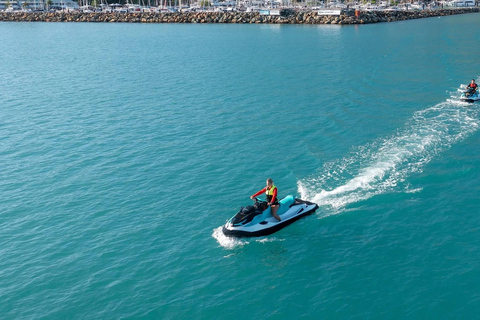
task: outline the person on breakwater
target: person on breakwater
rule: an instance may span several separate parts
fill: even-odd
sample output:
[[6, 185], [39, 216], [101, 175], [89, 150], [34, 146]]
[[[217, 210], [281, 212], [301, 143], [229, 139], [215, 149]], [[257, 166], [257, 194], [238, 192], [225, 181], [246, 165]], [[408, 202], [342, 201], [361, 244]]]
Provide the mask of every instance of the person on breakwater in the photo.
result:
[[266, 194], [267, 201], [271, 208], [272, 215], [279, 221], [281, 221], [281, 219], [277, 214], [278, 209], [279, 205], [277, 197], [277, 188], [274, 184], [272, 179], [270, 177], [266, 182], [266, 187], [256, 193], [249, 198], [253, 199], [257, 196], [264, 193]]

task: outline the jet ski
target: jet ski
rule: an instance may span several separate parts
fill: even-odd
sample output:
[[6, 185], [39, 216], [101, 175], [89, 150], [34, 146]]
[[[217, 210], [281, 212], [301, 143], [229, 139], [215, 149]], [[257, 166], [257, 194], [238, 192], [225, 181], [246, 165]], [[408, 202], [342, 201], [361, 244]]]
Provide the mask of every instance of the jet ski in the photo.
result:
[[467, 102], [473, 102], [480, 101], [480, 97], [478, 91], [474, 90], [466, 90], [468, 91], [464, 91], [460, 98], [460, 100]]
[[246, 207], [242, 207], [239, 212], [226, 222], [223, 228], [223, 232], [226, 236], [235, 237], [256, 237], [269, 235], [283, 228], [304, 216], [313, 213], [318, 208], [317, 204], [307, 201], [299, 199], [289, 195], [279, 201], [279, 207], [277, 213], [281, 219], [279, 222], [271, 213], [271, 208], [266, 201], [255, 198], [255, 203]]

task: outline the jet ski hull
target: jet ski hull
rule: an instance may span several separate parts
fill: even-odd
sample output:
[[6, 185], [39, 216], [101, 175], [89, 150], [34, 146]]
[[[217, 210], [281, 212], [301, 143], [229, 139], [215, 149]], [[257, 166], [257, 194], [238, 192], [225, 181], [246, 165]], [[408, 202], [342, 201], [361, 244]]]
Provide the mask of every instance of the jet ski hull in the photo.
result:
[[460, 98], [461, 101], [473, 103], [473, 102], [480, 101], [480, 95], [477, 93], [472, 94], [468, 96], [467, 97], [466, 93], [463, 93]]
[[473, 99], [465, 98], [461, 98], [462, 101], [466, 102], [473, 103], [477, 101], [480, 101], [480, 99]]
[[301, 218], [316, 211], [318, 205], [314, 203], [292, 197], [293, 196], [288, 196], [279, 201], [280, 206], [277, 212], [281, 219], [281, 221], [276, 220], [271, 214], [271, 208], [269, 207], [249, 221], [244, 223], [236, 223], [235, 216], [227, 221], [223, 228], [223, 232], [226, 236], [233, 237], [257, 237], [270, 235], [280, 230]]

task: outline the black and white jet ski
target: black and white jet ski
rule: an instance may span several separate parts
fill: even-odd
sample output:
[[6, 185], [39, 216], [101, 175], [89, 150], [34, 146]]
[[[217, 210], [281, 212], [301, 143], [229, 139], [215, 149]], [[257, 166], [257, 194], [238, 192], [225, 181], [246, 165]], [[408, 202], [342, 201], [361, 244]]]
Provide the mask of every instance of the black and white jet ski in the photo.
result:
[[478, 90], [468, 90], [463, 92], [460, 98], [460, 100], [467, 102], [473, 102], [480, 101], [480, 96], [478, 92]]
[[277, 213], [281, 219], [281, 222], [271, 215], [271, 209], [266, 202], [255, 197], [255, 203], [246, 207], [242, 207], [238, 213], [226, 222], [223, 228], [223, 232], [226, 236], [239, 237], [252, 237], [265, 236], [273, 233], [281, 229], [304, 216], [312, 213], [318, 208], [317, 204], [307, 201], [295, 198], [289, 195], [279, 201], [279, 207]]

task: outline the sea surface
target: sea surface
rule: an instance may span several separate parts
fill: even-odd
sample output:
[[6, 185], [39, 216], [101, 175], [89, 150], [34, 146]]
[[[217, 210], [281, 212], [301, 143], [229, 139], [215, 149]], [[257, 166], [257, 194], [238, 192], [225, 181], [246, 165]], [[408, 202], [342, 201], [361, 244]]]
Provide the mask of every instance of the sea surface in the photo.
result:
[[[480, 313], [480, 104], [459, 103], [461, 87], [480, 77], [480, 17], [478, 13], [391, 23], [352, 26], [29, 23], [0, 23], [0, 319], [476, 319]], [[273, 178], [281, 197], [291, 195], [319, 203], [318, 211], [268, 237], [235, 239], [224, 237], [220, 227], [242, 207], [252, 203], [249, 197], [264, 186], [266, 178]]]

